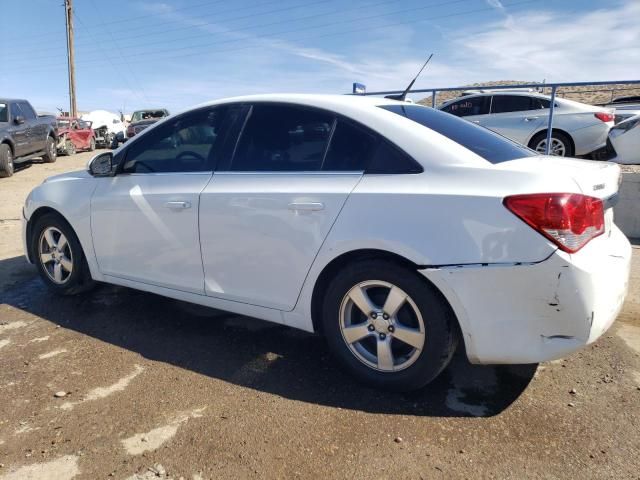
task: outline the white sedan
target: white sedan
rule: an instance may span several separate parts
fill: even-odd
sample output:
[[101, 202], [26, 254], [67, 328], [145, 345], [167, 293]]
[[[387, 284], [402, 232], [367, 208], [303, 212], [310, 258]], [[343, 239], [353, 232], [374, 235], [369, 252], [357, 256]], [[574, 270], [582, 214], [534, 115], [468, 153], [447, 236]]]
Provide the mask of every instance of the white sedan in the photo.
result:
[[640, 164], [640, 115], [636, 115], [621, 122], [612, 128], [608, 134], [610, 146], [613, 151], [614, 157], [610, 160], [617, 163], [626, 164]]
[[[533, 92], [497, 91], [489, 91], [483, 93], [467, 95], [444, 103], [438, 108], [442, 110], [483, 126], [542, 153], [546, 151], [549, 112], [551, 97]], [[576, 155], [586, 155], [605, 146], [609, 129], [614, 123], [614, 115], [611, 110], [560, 98], [555, 99], [550, 153], [554, 155], [572, 157]]]
[[409, 391], [426, 385], [445, 368], [459, 342], [472, 363], [529, 363], [558, 358], [594, 341], [608, 329], [619, 312], [627, 289], [631, 251], [629, 242], [611, 220], [620, 171], [616, 164], [543, 157], [486, 129], [434, 109], [385, 99], [348, 96], [265, 95], [216, 101], [162, 120], [117, 150], [96, 155], [85, 170], [52, 177], [32, 191], [25, 202], [23, 233], [27, 258], [36, 265], [45, 284], [59, 294], [76, 294], [99, 281], [125, 286], [323, 334], [341, 366], [371, 386]]

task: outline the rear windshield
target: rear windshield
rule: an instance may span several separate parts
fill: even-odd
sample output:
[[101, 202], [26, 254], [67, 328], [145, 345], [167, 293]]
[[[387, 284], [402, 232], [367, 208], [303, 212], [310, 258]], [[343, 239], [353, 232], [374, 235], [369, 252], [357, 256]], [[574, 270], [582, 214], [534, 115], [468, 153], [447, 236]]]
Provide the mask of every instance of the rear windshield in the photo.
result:
[[537, 155], [534, 151], [510, 140], [503, 136], [451, 114], [427, 107], [416, 105], [382, 105], [381, 108], [405, 117], [449, 138], [488, 161], [494, 164], [525, 157]]

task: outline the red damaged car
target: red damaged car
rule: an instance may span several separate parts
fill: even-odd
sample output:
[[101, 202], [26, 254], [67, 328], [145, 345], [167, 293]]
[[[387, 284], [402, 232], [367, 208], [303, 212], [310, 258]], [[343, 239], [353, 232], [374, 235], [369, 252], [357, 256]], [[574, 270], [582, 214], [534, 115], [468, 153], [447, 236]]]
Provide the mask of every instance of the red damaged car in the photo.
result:
[[79, 150], [84, 150], [93, 151], [96, 147], [95, 135], [91, 123], [74, 117], [57, 117], [57, 126], [58, 136], [57, 151], [59, 155], [73, 155]]

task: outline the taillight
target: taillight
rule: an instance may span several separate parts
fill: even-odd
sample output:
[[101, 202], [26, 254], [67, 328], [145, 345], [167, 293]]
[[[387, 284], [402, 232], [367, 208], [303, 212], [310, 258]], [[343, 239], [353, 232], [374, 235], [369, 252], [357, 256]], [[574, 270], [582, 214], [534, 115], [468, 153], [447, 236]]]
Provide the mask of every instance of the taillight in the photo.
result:
[[592, 239], [604, 233], [604, 208], [602, 200], [581, 194], [561, 193], [548, 193], [546, 194], [530, 194], [510, 196], [505, 198], [503, 203], [509, 210], [558, 246], [562, 250], [574, 254]]
[[594, 116], [603, 122], [607, 122], [614, 121], [614, 114], [610, 113], [602, 112], [598, 112], [594, 114]]

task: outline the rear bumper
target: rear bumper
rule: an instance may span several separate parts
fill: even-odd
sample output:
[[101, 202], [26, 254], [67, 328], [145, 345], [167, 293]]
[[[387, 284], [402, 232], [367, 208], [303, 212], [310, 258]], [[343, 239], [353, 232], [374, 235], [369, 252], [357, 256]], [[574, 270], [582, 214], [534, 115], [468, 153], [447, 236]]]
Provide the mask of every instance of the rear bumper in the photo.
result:
[[597, 150], [605, 146], [609, 129], [613, 122], [610, 124], [601, 122], [591, 126], [575, 130], [570, 133], [573, 139], [575, 146], [575, 155], [585, 155]]
[[422, 274], [438, 286], [450, 302], [459, 320], [469, 360], [474, 363], [534, 363], [560, 358], [596, 340], [612, 325], [620, 310], [627, 292], [630, 267], [631, 247], [625, 236], [614, 225], [610, 234], [594, 239], [578, 253], [571, 255], [558, 251], [542, 262], [528, 265], [494, 265], [421, 270]]

